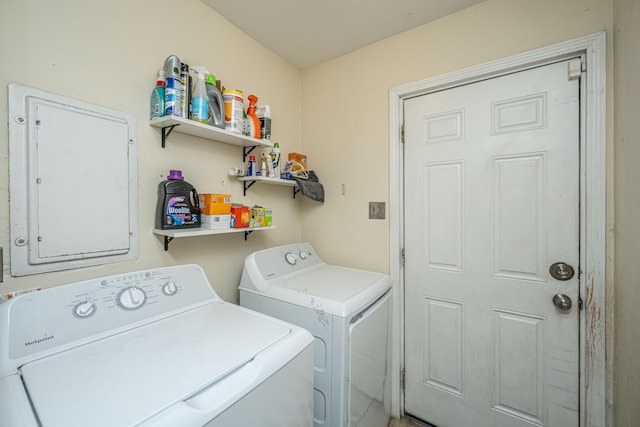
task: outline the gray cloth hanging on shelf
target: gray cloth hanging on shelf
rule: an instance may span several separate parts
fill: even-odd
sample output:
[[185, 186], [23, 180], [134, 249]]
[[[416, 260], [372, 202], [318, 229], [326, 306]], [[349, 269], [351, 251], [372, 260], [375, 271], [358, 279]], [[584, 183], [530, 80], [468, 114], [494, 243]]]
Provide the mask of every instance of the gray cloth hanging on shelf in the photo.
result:
[[323, 203], [324, 201], [324, 189], [317, 176], [314, 171], [308, 171], [308, 178], [304, 179], [293, 176], [292, 179], [294, 179], [298, 185], [300, 191], [304, 196], [316, 201]]

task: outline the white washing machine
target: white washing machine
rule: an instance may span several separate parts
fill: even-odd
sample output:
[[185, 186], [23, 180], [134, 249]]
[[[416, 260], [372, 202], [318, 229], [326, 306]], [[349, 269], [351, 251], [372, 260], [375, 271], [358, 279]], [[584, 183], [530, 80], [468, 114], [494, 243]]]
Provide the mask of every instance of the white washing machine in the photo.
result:
[[313, 408], [313, 337], [302, 328], [223, 301], [215, 294], [200, 267], [189, 265], [163, 268], [113, 276], [57, 287], [21, 296], [0, 305], [0, 425], [8, 427], [143, 426], [147, 427], [312, 426]]
[[382, 427], [387, 425], [390, 416], [385, 404], [388, 353], [391, 280], [388, 275], [327, 264], [322, 261], [308, 242], [271, 248], [253, 253], [246, 257], [240, 285], [240, 301], [241, 305], [303, 327], [314, 335], [314, 427]]

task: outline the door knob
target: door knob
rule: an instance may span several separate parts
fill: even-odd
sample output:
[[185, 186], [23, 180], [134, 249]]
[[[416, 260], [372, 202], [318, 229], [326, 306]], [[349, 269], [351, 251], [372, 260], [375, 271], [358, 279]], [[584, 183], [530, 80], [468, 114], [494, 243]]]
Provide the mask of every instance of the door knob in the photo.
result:
[[573, 267], [563, 262], [556, 262], [549, 267], [549, 272], [556, 280], [565, 281], [570, 280], [574, 276], [575, 272]]
[[571, 298], [564, 294], [556, 294], [553, 298], [553, 303], [557, 308], [561, 310], [566, 311], [570, 310], [572, 306], [572, 303]]

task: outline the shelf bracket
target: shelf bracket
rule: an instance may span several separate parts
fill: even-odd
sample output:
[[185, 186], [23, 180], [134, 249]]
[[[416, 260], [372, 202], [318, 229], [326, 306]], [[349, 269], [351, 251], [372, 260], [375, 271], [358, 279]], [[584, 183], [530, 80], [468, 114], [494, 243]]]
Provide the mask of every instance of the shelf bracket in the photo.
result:
[[247, 161], [247, 157], [256, 147], [257, 146], [252, 146], [250, 147], [244, 147], [243, 150], [243, 163], [246, 163]]
[[164, 237], [164, 247], [165, 253], [167, 250], [168, 252], [169, 244], [174, 238], [173, 237], [165, 236]]
[[165, 148], [166, 142], [166, 140], [176, 126], [178, 126], [178, 124], [173, 125], [168, 127], [162, 128], [162, 148]]
[[252, 230], [246, 230], [244, 233], [244, 240], [247, 241], [247, 239], [248, 235], [252, 233], [254, 231]]
[[301, 190], [297, 187], [293, 187], [293, 196], [294, 200], [296, 197], [296, 193], [297, 195], [300, 191]]
[[249, 183], [248, 181], [244, 181], [243, 184], [244, 189], [243, 194], [246, 197], [247, 190], [253, 185], [254, 185], [256, 181], [252, 181]]

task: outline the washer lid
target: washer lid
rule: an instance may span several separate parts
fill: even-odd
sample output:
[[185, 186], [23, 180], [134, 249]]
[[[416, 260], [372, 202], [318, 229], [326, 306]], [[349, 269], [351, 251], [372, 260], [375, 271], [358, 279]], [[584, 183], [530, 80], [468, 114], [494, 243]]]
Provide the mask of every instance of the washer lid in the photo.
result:
[[274, 298], [342, 317], [347, 317], [359, 311], [373, 302], [391, 287], [391, 280], [389, 276], [383, 274], [333, 265], [321, 264], [292, 274], [271, 280], [269, 289], [264, 293]]
[[[98, 426], [135, 425], [175, 403], [180, 401], [229, 374], [255, 357], [258, 353], [292, 333], [285, 324], [230, 304], [212, 303], [172, 317], [27, 364], [21, 368], [24, 383], [42, 426]], [[283, 366], [291, 358], [283, 356]]]

